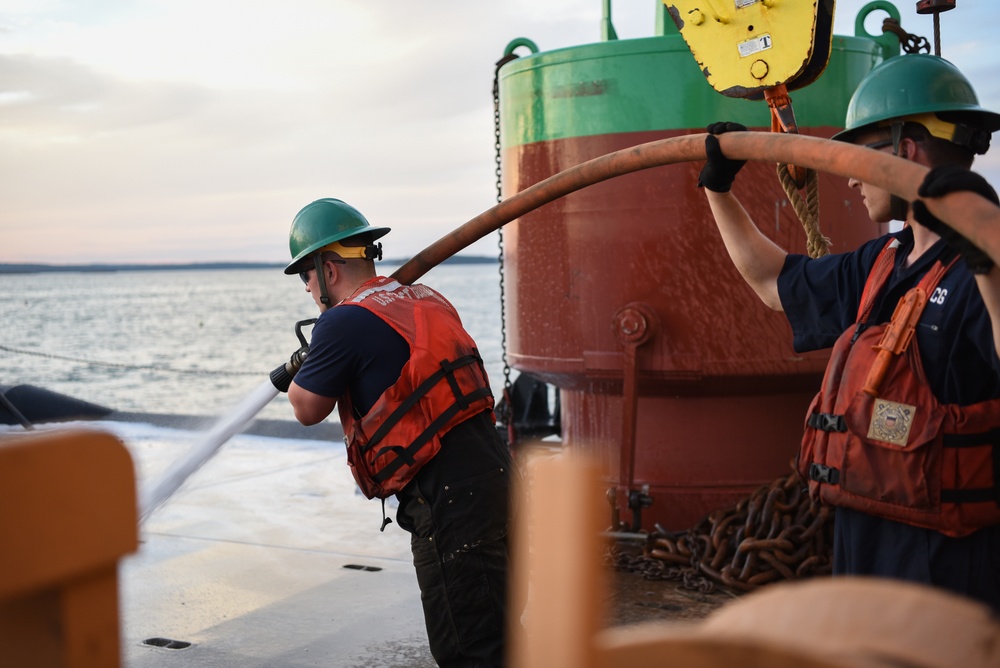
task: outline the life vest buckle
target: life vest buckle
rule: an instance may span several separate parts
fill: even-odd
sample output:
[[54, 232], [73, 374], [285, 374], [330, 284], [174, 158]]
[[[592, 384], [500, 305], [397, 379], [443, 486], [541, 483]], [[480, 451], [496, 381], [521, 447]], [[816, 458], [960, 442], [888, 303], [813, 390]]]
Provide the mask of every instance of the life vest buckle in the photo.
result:
[[840, 473], [838, 469], [818, 463], [811, 463], [809, 469], [809, 476], [810, 480], [822, 483], [831, 484], [839, 484]]
[[843, 415], [828, 413], [814, 413], [809, 416], [807, 422], [808, 426], [822, 431], [831, 432], [846, 432], [847, 428], [845, 419]]

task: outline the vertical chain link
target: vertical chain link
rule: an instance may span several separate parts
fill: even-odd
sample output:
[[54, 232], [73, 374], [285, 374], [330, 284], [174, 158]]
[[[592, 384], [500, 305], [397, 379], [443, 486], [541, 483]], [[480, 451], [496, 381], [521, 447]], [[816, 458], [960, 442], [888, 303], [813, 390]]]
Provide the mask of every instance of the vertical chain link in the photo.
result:
[[[505, 425], [510, 426], [511, 411], [510, 400], [510, 391], [512, 386], [510, 378], [511, 370], [508, 360], [507, 351], [507, 331], [505, 299], [504, 235], [502, 226], [498, 231], [501, 330], [501, 344], [504, 379], [504, 397], [505, 415], [500, 416]], [[496, 186], [496, 200], [498, 204], [503, 201], [502, 185], [502, 154], [500, 124], [499, 82], [499, 71], [502, 66], [518, 57], [512, 53], [500, 59], [496, 64], [493, 85], [494, 128], [495, 166]]]

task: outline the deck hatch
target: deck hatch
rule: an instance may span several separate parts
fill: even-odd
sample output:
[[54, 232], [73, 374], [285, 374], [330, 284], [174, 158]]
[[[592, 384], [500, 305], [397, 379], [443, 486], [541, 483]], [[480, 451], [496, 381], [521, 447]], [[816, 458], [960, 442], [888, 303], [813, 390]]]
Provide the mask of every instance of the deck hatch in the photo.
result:
[[342, 567], [344, 568], [372, 572], [382, 571], [382, 567], [368, 566], [356, 564], [346, 564]]
[[174, 640], [160, 637], [152, 637], [143, 641], [143, 644], [146, 645], [165, 649], [178, 650], [185, 649], [191, 646], [190, 642]]

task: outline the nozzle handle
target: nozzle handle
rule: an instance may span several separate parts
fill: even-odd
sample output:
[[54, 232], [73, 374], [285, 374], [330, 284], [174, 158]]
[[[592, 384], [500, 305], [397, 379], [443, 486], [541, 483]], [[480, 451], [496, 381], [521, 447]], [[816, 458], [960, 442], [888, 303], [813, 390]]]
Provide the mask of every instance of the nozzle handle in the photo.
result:
[[272, 385], [281, 392], [287, 392], [293, 378], [308, 356], [309, 346], [302, 331], [303, 326], [313, 325], [318, 320], [314, 318], [300, 321], [295, 324], [295, 333], [302, 346], [292, 354], [289, 361], [275, 368], [269, 375]]

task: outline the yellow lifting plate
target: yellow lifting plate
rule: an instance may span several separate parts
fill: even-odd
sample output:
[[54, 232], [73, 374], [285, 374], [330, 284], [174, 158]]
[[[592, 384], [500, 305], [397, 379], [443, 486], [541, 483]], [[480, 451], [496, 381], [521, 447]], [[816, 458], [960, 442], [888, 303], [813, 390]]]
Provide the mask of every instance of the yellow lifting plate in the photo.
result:
[[832, 41], [832, 28], [835, 0], [662, 0], [710, 84], [719, 92], [730, 97], [760, 99], [765, 89], [784, 84], [789, 91], [807, 85], [820, 75], [828, 62]]

